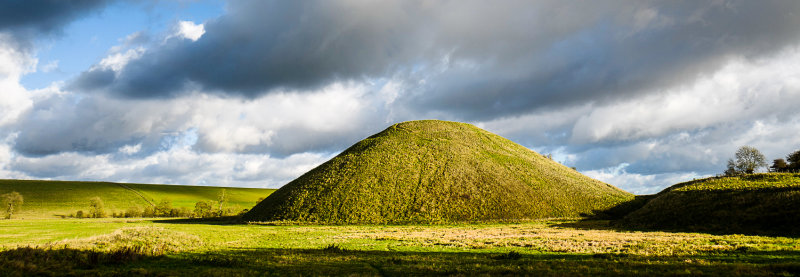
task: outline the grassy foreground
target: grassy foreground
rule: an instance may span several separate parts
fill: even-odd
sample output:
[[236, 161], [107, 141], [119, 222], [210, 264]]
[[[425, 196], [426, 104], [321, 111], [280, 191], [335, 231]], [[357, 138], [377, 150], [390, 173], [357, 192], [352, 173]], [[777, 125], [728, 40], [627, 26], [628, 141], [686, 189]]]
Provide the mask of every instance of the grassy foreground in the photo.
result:
[[110, 213], [123, 211], [132, 206], [144, 207], [155, 204], [163, 200], [170, 200], [174, 207], [181, 207], [194, 208], [195, 202], [208, 200], [215, 201], [221, 190], [225, 188], [228, 199], [228, 206], [239, 210], [248, 209], [255, 205], [258, 199], [265, 197], [275, 190], [270, 189], [238, 188], [141, 184], [131, 184], [100, 182], [46, 181], [34, 180], [6, 180], [0, 179], [0, 194], [15, 191], [19, 192], [24, 198], [24, 203], [20, 210], [13, 216], [17, 218], [52, 218], [71, 214], [79, 210], [88, 211], [90, 198], [99, 197], [104, 201], [106, 210]]
[[607, 229], [607, 222], [543, 221], [497, 224], [367, 226], [293, 226], [239, 225], [210, 221], [162, 220], [65, 219], [61, 220], [0, 220], [0, 267], [9, 275], [212, 275], [224, 276], [272, 274], [281, 275], [427, 275], [435, 274], [476, 275], [520, 274], [554, 276], [573, 275], [637, 275], [641, 276], [703, 274], [727, 276], [788, 275], [800, 274], [800, 238], [655, 232], [626, 232]]

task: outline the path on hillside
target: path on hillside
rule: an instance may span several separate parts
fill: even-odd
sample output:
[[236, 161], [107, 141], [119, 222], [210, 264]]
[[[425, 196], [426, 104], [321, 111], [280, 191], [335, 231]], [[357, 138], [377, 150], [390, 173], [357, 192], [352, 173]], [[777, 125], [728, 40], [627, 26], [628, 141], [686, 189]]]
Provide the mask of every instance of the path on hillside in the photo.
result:
[[149, 204], [154, 207], [155, 205], [155, 204], [145, 197], [143, 194], [136, 190], [124, 184], [120, 183], [114, 183], [117, 185], [123, 188], [131, 191], [138, 195]]

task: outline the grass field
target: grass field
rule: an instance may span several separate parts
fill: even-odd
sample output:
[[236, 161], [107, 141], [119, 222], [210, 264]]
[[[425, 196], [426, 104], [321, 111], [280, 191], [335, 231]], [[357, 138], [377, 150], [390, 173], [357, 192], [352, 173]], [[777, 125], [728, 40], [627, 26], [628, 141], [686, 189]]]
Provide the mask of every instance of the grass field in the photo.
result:
[[438, 274], [477, 275], [523, 274], [552, 276], [567, 275], [717, 275], [726, 276], [781, 275], [790, 276], [800, 274], [800, 238], [657, 232], [631, 232], [610, 229], [606, 221], [533, 221], [520, 223], [433, 225], [283, 226], [230, 224], [219, 221], [89, 219], [0, 220], [0, 267], [10, 274], [31, 275], [212, 275], [226, 276], [271, 274], [284, 275], [391, 275]]
[[35, 180], [0, 180], [0, 194], [15, 191], [19, 192], [24, 198], [24, 203], [19, 211], [15, 214], [14, 218], [51, 218], [74, 213], [79, 210], [87, 211], [89, 207], [89, 200], [94, 197], [100, 197], [104, 202], [106, 210], [110, 213], [123, 211], [129, 207], [134, 206], [144, 207], [165, 200], [170, 200], [174, 207], [182, 207], [193, 208], [196, 202], [207, 200], [216, 201], [221, 190], [225, 189], [229, 200], [227, 206], [237, 210], [248, 209], [254, 206], [259, 198], [267, 197], [274, 189], [235, 188], [141, 184], [129, 184], [102, 182], [41, 181]]
[[[140, 218], [60, 219], [57, 215], [87, 208], [90, 197], [101, 196], [110, 212], [134, 205], [143, 206], [169, 198], [175, 207], [191, 207], [198, 201], [215, 199], [223, 188], [86, 182], [0, 180], [0, 193], [18, 190], [26, 199], [18, 218], [0, 221], [0, 275], [21, 276], [38, 275], [157, 276], [348, 275], [386, 276], [427, 275], [641, 276], [703, 275], [724, 276], [800, 276], [800, 233], [795, 232], [800, 179], [798, 174], [758, 174], [736, 177], [712, 178], [675, 185], [656, 195], [639, 197], [602, 213], [609, 218], [624, 218], [620, 221], [576, 219], [553, 219], [512, 221], [501, 223], [452, 223], [436, 225], [323, 225], [282, 221], [248, 224], [236, 217], [209, 219], [156, 219]], [[247, 209], [273, 190], [226, 188], [231, 204]], [[713, 234], [673, 231], [643, 231], [642, 226], [619, 223], [638, 218], [639, 222], [685, 224], [681, 226], [644, 226], [660, 230], [716, 226], [724, 230]], [[764, 231], [774, 226], [789, 232], [777, 235], [744, 235], [731, 228], [744, 226]], [[773, 222], [770, 226], [753, 224]], [[716, 229], [692, 231], [721, 231]]]

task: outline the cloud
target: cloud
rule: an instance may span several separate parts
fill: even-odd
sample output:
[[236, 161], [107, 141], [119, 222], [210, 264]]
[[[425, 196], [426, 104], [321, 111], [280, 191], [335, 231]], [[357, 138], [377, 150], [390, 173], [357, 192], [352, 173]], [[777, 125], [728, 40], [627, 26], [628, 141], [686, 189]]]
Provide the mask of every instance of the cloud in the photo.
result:
[[193, 41], [197, 41], [205, 32], [203, 24], [196, 24], [190, 21], [179, 21], [178, 28], [175, 36], [179, 36]]
[[[355, 142], [397, 121], [432, 118], [471, 122], [543, 153], [552, 153], [558, 161], [630, 191], [648, 193], [678, 181], [718, 173], [738, 146], [748, 144], [761, 149], [769, 158], [780, 157], [799, 147], [800, 112], [795, 106], [800, 100], [800, 28], [800, 1], [635, 2], [607, 0], [578, 3], [559, 1], [444, 2], [416, 1], [230, 1], [224, 15], [204, 22], [178, 21], [162, 35], [139, 31], [119, 40], [106, 57], [63, 86], [55, 85], [43, 91], [25, 91], [18, 78], [36, 68], [36, 57], [15, 45], [21, 33], [53, 34], [61, 28], [45, 20], [5, 27], [0, 33], [0, 87], [8, 92], [0, 101], [0, 160], [4, 176], [197, 184], [280, 185]], [[101, 7], [102, 3], [56, 17], [62, 24]]]
[[30, 94], [19, 84], [19, 80], [24, 73], [32, 72], [36, 66], [37, 60], [28, 53], [21, 51], [14, 46], [14, 39], [9, 35], [0, 33], [0, 91], [2, 91], [2, 97], [0, 97], [0, 127], [14, 123], [33, 103]]
[[629, 173], [625, 170], [628, 164], [623, 163], [618, 166], [604, 169], [587, 171], [582, 173], [588, 176], [611, 184], [625, 184], [622, 188], [629, 192], [640, 195], [645, 194], [656, 194], [664, 188], [678, 183], [697, 178], [704, 177], [693, 172], [681, 173], [670, 173], [646, 175]]
[[372, 127], [386, 124], [378, 109], [373, 107], [376, 100], [367, 96], [367, 87], [357, 85], [335, 84], [314, 92], [273, 94], [250, 100], [245, 100], [198, 94], [167, 100], [148, 99], [130, 100], [104, 97], [100, 95], [83, 96], [71, 94], [54, 94], [38, 101], [15, 126], [18, 135], [14, 147], [20, 153], [30, 156], [41, 156], [69, 152], [103, 154], [112, 153], [129, 145], [140, 145], [135, 152], [152, 153], [161, 149], [176, 135], [194, 129], [195, 140], [191, 145], [196, 151], [214, 153], [220, 152], [235, 153], [266, 153], [276, 156], [285, 156], [305, 152], [329, 152], [341, 149], [379, 130]]
[[40, 157], [30, 157], [18, 156], [6, 159], [3, 155], [4, 148], [0, 144], [0, 161], [6, 160], [0, 171], [4, 176], [25, 179], [99, 180], [121, 182], [135, 182], [169, 184], [276, 188], [332, 157], [328, 155], [307, 153], [293, 155], [283, 158], [275, 158], [261, 154], [209, 153], [199, 153], [186, 148], [178, 147], [163, 150], [141, 157], [116, 157], [112, 154], [102, 155], [88, 155], [72, 152]]
[[304, 91], [337, 82], [388, 78], [402, 81], [405, 89], [396, 99], [417, 113], [442, 112], [463, 120], [486, 120], [590, 102], [605, 103], [646, 94], [692, 82], [706, 72], [718, 70], [730, 56], [749, 60], [772, 55], [798, 42], [800, 18], [792, 13], [800, 8], [800, 3], [776, 1], [763, 2], [733, 1], [664, 3], [658, 2], [622, 3], [607, 1], [577, 4], [555, 1], [547, 2], [504, 1], [487, 6], [481, 1], [451, 2], [396, 1], [378, 3], [357, 1], [315, 1], [300, 3], [265, 1], [230, 2], [227, 14], [203, 24], [206, 33], [196, 40], [173, 40], [154, 48], [127, 64], [115, 77], [101, 70], [89, 70], [75, 81], [75, 90], [96, 90], [132, 98], [172, 98], [195, 89], [250, 98], [286, 89]]
[[110, 1], [102, 0], [83, 0], [71, 1], [49, 0], [11, 0], [0, 2], [0, 32], [8, 33], [15, 37], [16, 47], [22, 49], [29, 48], [30, 40], [37, 35], [58, 33], [62, 30], [63, 26], [85, 14], [99, 9], [105, 6]]

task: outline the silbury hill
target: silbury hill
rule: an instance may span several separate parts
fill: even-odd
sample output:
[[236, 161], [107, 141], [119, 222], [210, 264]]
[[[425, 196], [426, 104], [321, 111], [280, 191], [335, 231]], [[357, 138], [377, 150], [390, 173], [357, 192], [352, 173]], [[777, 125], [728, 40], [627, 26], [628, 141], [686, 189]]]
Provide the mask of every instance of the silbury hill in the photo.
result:
[[602, 210], [632, 199], [633, 195], [612, 186], [586, 176], [511, 141], [469, 124], [432, 120], [423, 120], [396, 124], [355, 144], [337, 156], [292, 181], [272, 194], [243, 216], [245, 221], [291, 221], [331, 223], [437, 223], [475, 221], [494, 221], [562, 217], [576, 217]]
[[660, 230], [774, 235], [800, 235], [800, 174], [784, 173], [764, 173], [730, 177], [714, 177], [677, 184], [670, 187], [652, 197], [643, 207], [625, 216], [619, 224], [624, 227], [640, 229], [655, 229]]

